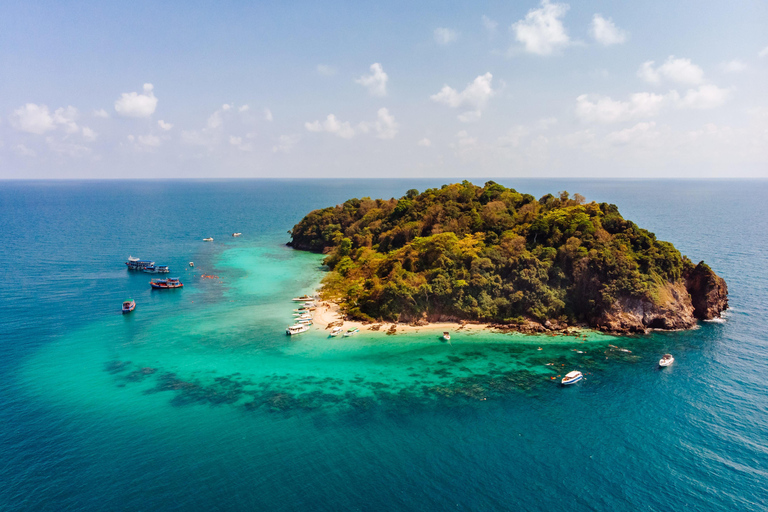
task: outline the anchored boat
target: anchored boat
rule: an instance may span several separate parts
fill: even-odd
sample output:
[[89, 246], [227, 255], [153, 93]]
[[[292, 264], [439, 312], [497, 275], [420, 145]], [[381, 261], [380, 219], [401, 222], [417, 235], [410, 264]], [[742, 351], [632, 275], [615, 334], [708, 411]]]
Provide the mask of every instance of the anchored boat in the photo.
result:
[[583, 376], [582, 372], [578, 371], [571, 371], [563, 377], [562, 382], [561, 380], [562, 385], [570, 385], [582, 380]]
[[162, 289], [179, 288], [184, 286], [179, 280], [179, 278], [168, 278], [166, 279], [161, 279], [151, 280], [150, 284], [153, 289]]
[[132, 299], [130, 300], [124, 301], [122, 305], [122, 313], [127, 313], [131, 312], [135, 309], [136, 305], [135, 301]]
[[349, 328], [346, 333], [344, 333], [343, 337], [348, 337], [358, 333], [359, 332], [359, 328]]
[[671, 365], [674, 361], [674, 357], [670, 354], [664, 354], [664, 355], [659, 362], [659, 366], [662, 367], [666, 367]]
[[445, 331], [447, 332], [443, 332], [443, 334], [442, 339], [446, 341], [450, 341], [451, 337], [449, 332]]
[[343, 330], [342, 327], [335, 327], [331, 330], [330, 335], [331, 337], [335, 337], [342, 333]]
[[286, 335], [296, 335], [305, 332], [309, 330], [309, 325], [301, 324], [297, 324], [295, 325], [289, 326], [286, 330]]
[[147, 260], [141, 260], [140, 258], [136, 258], [129, 255], [128, 261], [124, 262], [129, 270], [142, 270], [149, 267], [154, 267], [154, 262]]

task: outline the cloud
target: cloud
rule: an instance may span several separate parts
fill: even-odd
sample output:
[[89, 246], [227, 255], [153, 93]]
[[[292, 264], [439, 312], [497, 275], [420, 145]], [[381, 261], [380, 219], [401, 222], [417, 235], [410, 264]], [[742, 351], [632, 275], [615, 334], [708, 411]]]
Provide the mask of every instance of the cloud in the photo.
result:
[[50, 150], [62, 154], [75, 158], [79, 158], [91, 154], [92, 151], [89, 147], [74, 143], [56, 140], [53, 136], [48, 136], [45, 140]]
[[473, 111], [468, 111], [461, 114], [456, 117], [462, 122], [470, 123], [472, 122], [476, 122], [480, 120], [482, 113], [480, 110], [475, 110]]
[[458, 36], [457, 32], [448, 28], [436, 28], [433, 33], [434, 40], [441, 45], [447, 45], [452, 42], [456, 40]]
[[484, 15], [481, 18], [483, 26], [488, 33], [493, 35], [496, 31], [498, 24], [499, 23]]
[[651, 117], [657, 115], [665, 102], [670, 100], [669, 96], [660, 95], [644, 92], [632, 94], [627, 102], [617, 101], [605, 96], [592, 96], [584, 94], [577, 97], [577, 103], [575, 111], [577, 117], [587, 122], [612, 123], [636, 118]]
[[530, 134], [530, 130], [524, 126], [519, 125], [510, 129], [505, 135], [498, 137], [497, 142], [498, 146], [503, 147], [508, 147], [517, 148], [520, 144], [521, 139]]
[[389, 113], [387, 108], [380, 108], [377, 113], [377, 121], [375, 122], [375, 126], [377, 133], [377, 137], [383, 139], [391, 139], [395, 137], [399, 130], [399, 126], [394, 117]]
[[656, 122], [640, 122], [633, 127], [610, 133], [606, 137], [606, 141], [613, 145], [623, 145], [642, 142], [650, 142], [659, 138], [659, 133], [654, 130], [656, 125]]
[[479, 76], [460, 93], [446, 84], [437, 94], [430, 96], [430, 100], [455, 108], [462, 106], [470, 106], [473, 110], [459, 114], [458, 119], [463, 122], [473, 122], [479, 120], [484, 109], [488, 101], [495, 93], [492, 87], [492, 81], [493, 77], [491, 73], [487, 73]]
[[151, 148], [155, 148], [161, 146], [161, 139], [158, 137], [150, 134], [148, 135], [140, 135], [137, 137], [133, 135], [128, 135], [127, 138], [130, 142], [139, 144], [139, 145]]
[[174, 125], [170, 123], [168, 123], [162, 120], [158, 120], [158, 125], [161, 129], [165, 131], [169, 131], [172, 129]]
[[233, 136], [231, 135], [229, 138], [230, 145], [232, 145], [239, 149], [239, 150], [249, 152], [253, 150], [253, 145], [247, 142], [243, 142], [243, 137]]
[[35, 157], [36, 153], [22, 144], [18, 144], [14, 146], [13, 145], [13, 150], [18, 154], [21, 156], [30, 157]]
[[541, 8], [530, 10], [524, 19], [516, 22], [511, 27], [517, 41], [523, 44], [527, 52], [542, 55], [548, 55], [570, 44], [570, 39], [566, 32], [561, 20], [570, 7], [566, 4], [552, 4], [547, 0], [542, 0]]
[[386, 96], [386, 85], [388, 80], [388, 76], [383, 70], [381, 63], [375, 63], [370, 66], [371, 75], [364, 75], [354, 81], [355, 82], [368, 88], [369, 94], [373, 96]]
[[208, 129], [215, 129], [220, 128], [223, 124], [223, 119], [222, 114], [232, 109], [232, 105], [228, 104], [223, 104], [221, 108], [214, 112], [208, 119], [206, 125]]
[[768, 56], [768, 46], [764, 48], [758, 53], [758, 57], [763, 57]]
[[23, 106], [15, 110], [10, 117], [10, 121], [13, 127], [24, 132], [38, 134], [43, 134], [56, 128], [53, 118], [50, 114], [47, 105], [39, 105], [32, 103], [28, 103]]
[[322, 64], [318, 64], [317, 67], [317, 72], [322, 75], [325, 76], [332, 76], [336, 74], [337, 70], [333, 67], [328, 65]]
[[594, 14], [590, 29], [590, 35], [599, 43], [606, 46], [624, 43], [627, 39], [627, 35], [626, 31], [619, 29], [610, 18], [607, 19], [603, 18], [601, 14]]
[[301, 136], [297, 134], [293, 134], [291, 135], [282, 135], [279, 137], [277, 145], [273, 146], [272, 150], [274, 154], [280, 152], [285, 153], [290, 152], [293, 147], [301, 140]]
[[249, 105], [245, 104], [246, 105], [243, 105], [238, 108], [238, 112], [241, 113], [247, 112], [250, 108]]
[[269, 108], [265, 108], [264, 111], [264, 119], [269, 122], [272, 122], [273, 120], [273, 115], [270, 109]]
[[429, 138], [424, 138], [420, 140], [419, 140], [417, 144], [418, 145], [424, 147], [429, 147], [433, 144], [432, 143]]
[[47, 106], [28, 103], [23, 106], [15, 110], [10, 117], [10, 121], [13, 127], [18, 130], [29, 133], [38, 134], [44, 134], [60, 127], [68, 134], [73, 134], [79, 132], [80, 128], [76, 122], [79, 115], [78, 110], [72, 106], [58, 108], [51, 114]]
[[95, 131], [88, 127], [82, 127], [82, 135], [85, 140], [89, 142], [95, 141], [97, 137], [97, 133]]
[[655, 69], [653, 68], [654, 61], [648, 61], [642, 64], [637, 73], [639, 77], [650, 83], [657, 84], [664, 78], [673, 82], [689, 85], [698, 85], [704, 81], [704, 77], [703, 70], [698, 66], [692, 63], [690, 59], [680, 58], [675, 58], [672, 54], [662, 65]]
[[103, 118], [108, 118], [110, 117], [107, 111], [103, 109], [93, 110], [93, 115], [94, 117]]
[[732, 60], [732, 61], [725, 63], [721, 65], [723, 72], [728, 73], [736, 73], [741, 72], [746, 70], [748, 66], [744, 62], [737, 60]]
[[342, 138], [351, 138], [355, 136], [355, 131], [351, 126], [349, 122], [341, 122], [333, 114], [329, 114], [324, 122], [317, 121], [305, 123], [305, 128], [311, 132], [325, 132], [334, 134]]
[[707, 109], [719, 107], [727, 101], [731, 94], [731, 90], [720, 88], [711, 84], [700, 85], [697, 89], [689, 89], [677, 104], [682, 108]]
[[120, 116], [139, 118], [148, 117], [152, 115], [156, 108], [158, 101], [153, 92], [153, 85], [147, 82], [143, 87], [144, 94], [139, 94], [135, 92], [123, 93], [119, 99], [115, 101], [114, 108]]

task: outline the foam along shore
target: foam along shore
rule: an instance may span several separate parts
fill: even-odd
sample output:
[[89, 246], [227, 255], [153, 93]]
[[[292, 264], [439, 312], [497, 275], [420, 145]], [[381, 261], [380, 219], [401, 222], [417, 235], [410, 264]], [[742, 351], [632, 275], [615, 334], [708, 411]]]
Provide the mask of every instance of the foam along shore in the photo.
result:
[[418, 325], [414, 324], [387, 322], [375, 323], [344, 319], [338, 304], [330, 301], [318, 301], [313, 319], [313, 325], [321, 330], [329, 330], [337, 326], [346, 330], [352, 328], [359, 328], [361, 332], [366, 331], [378, 331], [393, 334], [426, 331], [434, 331], [437, 335], [446, 332], [500, 332], [519, 332], [529, 334], [541, 334], [579, 336], [585, 336], [587, 332], [592, 330], [572, 326], [555, 329], [532, 329], [525, 326], [505, 326], [487, 323], [449, 322], [437, 322]]

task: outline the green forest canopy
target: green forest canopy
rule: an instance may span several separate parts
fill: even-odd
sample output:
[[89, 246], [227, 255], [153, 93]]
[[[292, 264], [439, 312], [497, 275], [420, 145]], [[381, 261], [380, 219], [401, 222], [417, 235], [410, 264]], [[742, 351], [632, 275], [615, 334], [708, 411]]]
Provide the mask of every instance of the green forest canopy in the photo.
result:
[[665, 283], [678, 281], [693, 264], [668, 242], [657, 240], [654, 234], [623, 218], [614, 204], [586, 202], [582, 196], [561, 192], [556, 196], [548, 194], [538, 199], [490, 181], [480, 188], [466, 181], [420, 192], [412, 189], [399, 199], [350, 199], [343, 204], [311, 212], [290, 231], [293, 248], [326, 253], [325, 263], [332, 270], [323, 282], [323, 296], [339, 300], [349, 316], [366, 320], [406, 321], [421, 318], [449, 318], [514, 323], [530, 318], [541, 321], [552, 319], [569, 322], [588, 321], [621, 297], [635, 297], [658, 301], [658, 292]]

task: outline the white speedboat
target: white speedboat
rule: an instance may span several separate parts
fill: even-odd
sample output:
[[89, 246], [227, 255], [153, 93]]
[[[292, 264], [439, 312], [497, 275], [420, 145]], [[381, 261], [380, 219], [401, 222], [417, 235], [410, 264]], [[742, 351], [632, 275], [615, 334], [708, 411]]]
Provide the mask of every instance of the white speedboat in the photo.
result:
[[310, 319], [298, 319], [296, 322], [296, 324], [303, 325], [312, 325], [312, 320]]
[[204, 238], [203, 241], [207, 241], [210, 242], [214, 241], [213, 237], [207, 237], [209, 238]]
[[289, 335], [296, 335], [305, 332], [309, 330], [309, 325], [301, 324], [298, 324], [290, 326], [286, 329], [286, 334]]
[[312, 297], [307, 295], [303, 295], [305, 296], [297, 297], [293, 298], [292, 301], [301, 302], [309, 301], [313, 301], [315, 299]]
[[351, 328], [346, 331], [343, 336], [346, 337], [348, 337], [358, 333], [359, 332], [359, 328]]
[[442, 339], [445, 341], [450, 341], [451, 337], [449, 332], [443, 332], [443, 334]]
[[335, 327], [331, 330], [330, 335], [331, 337], [335, 337], [342, 333], [343, 330], [342, 327]]
[[664, 354], [664, 356], [660, 359], [659, 364], [660, 367], [666, 367], [671, 365], [674, 361], [674, 357], [670, 354]]
[[583, 379], [583, 374], [579, 371], [571, 371], [563, 377], [562, 382], [561, 380], [562, 385], [568, 385], [573, 384]]
[[231, 235], [234, 237], [238, 237], [242, 235], [242, 233], [236, 232]]

